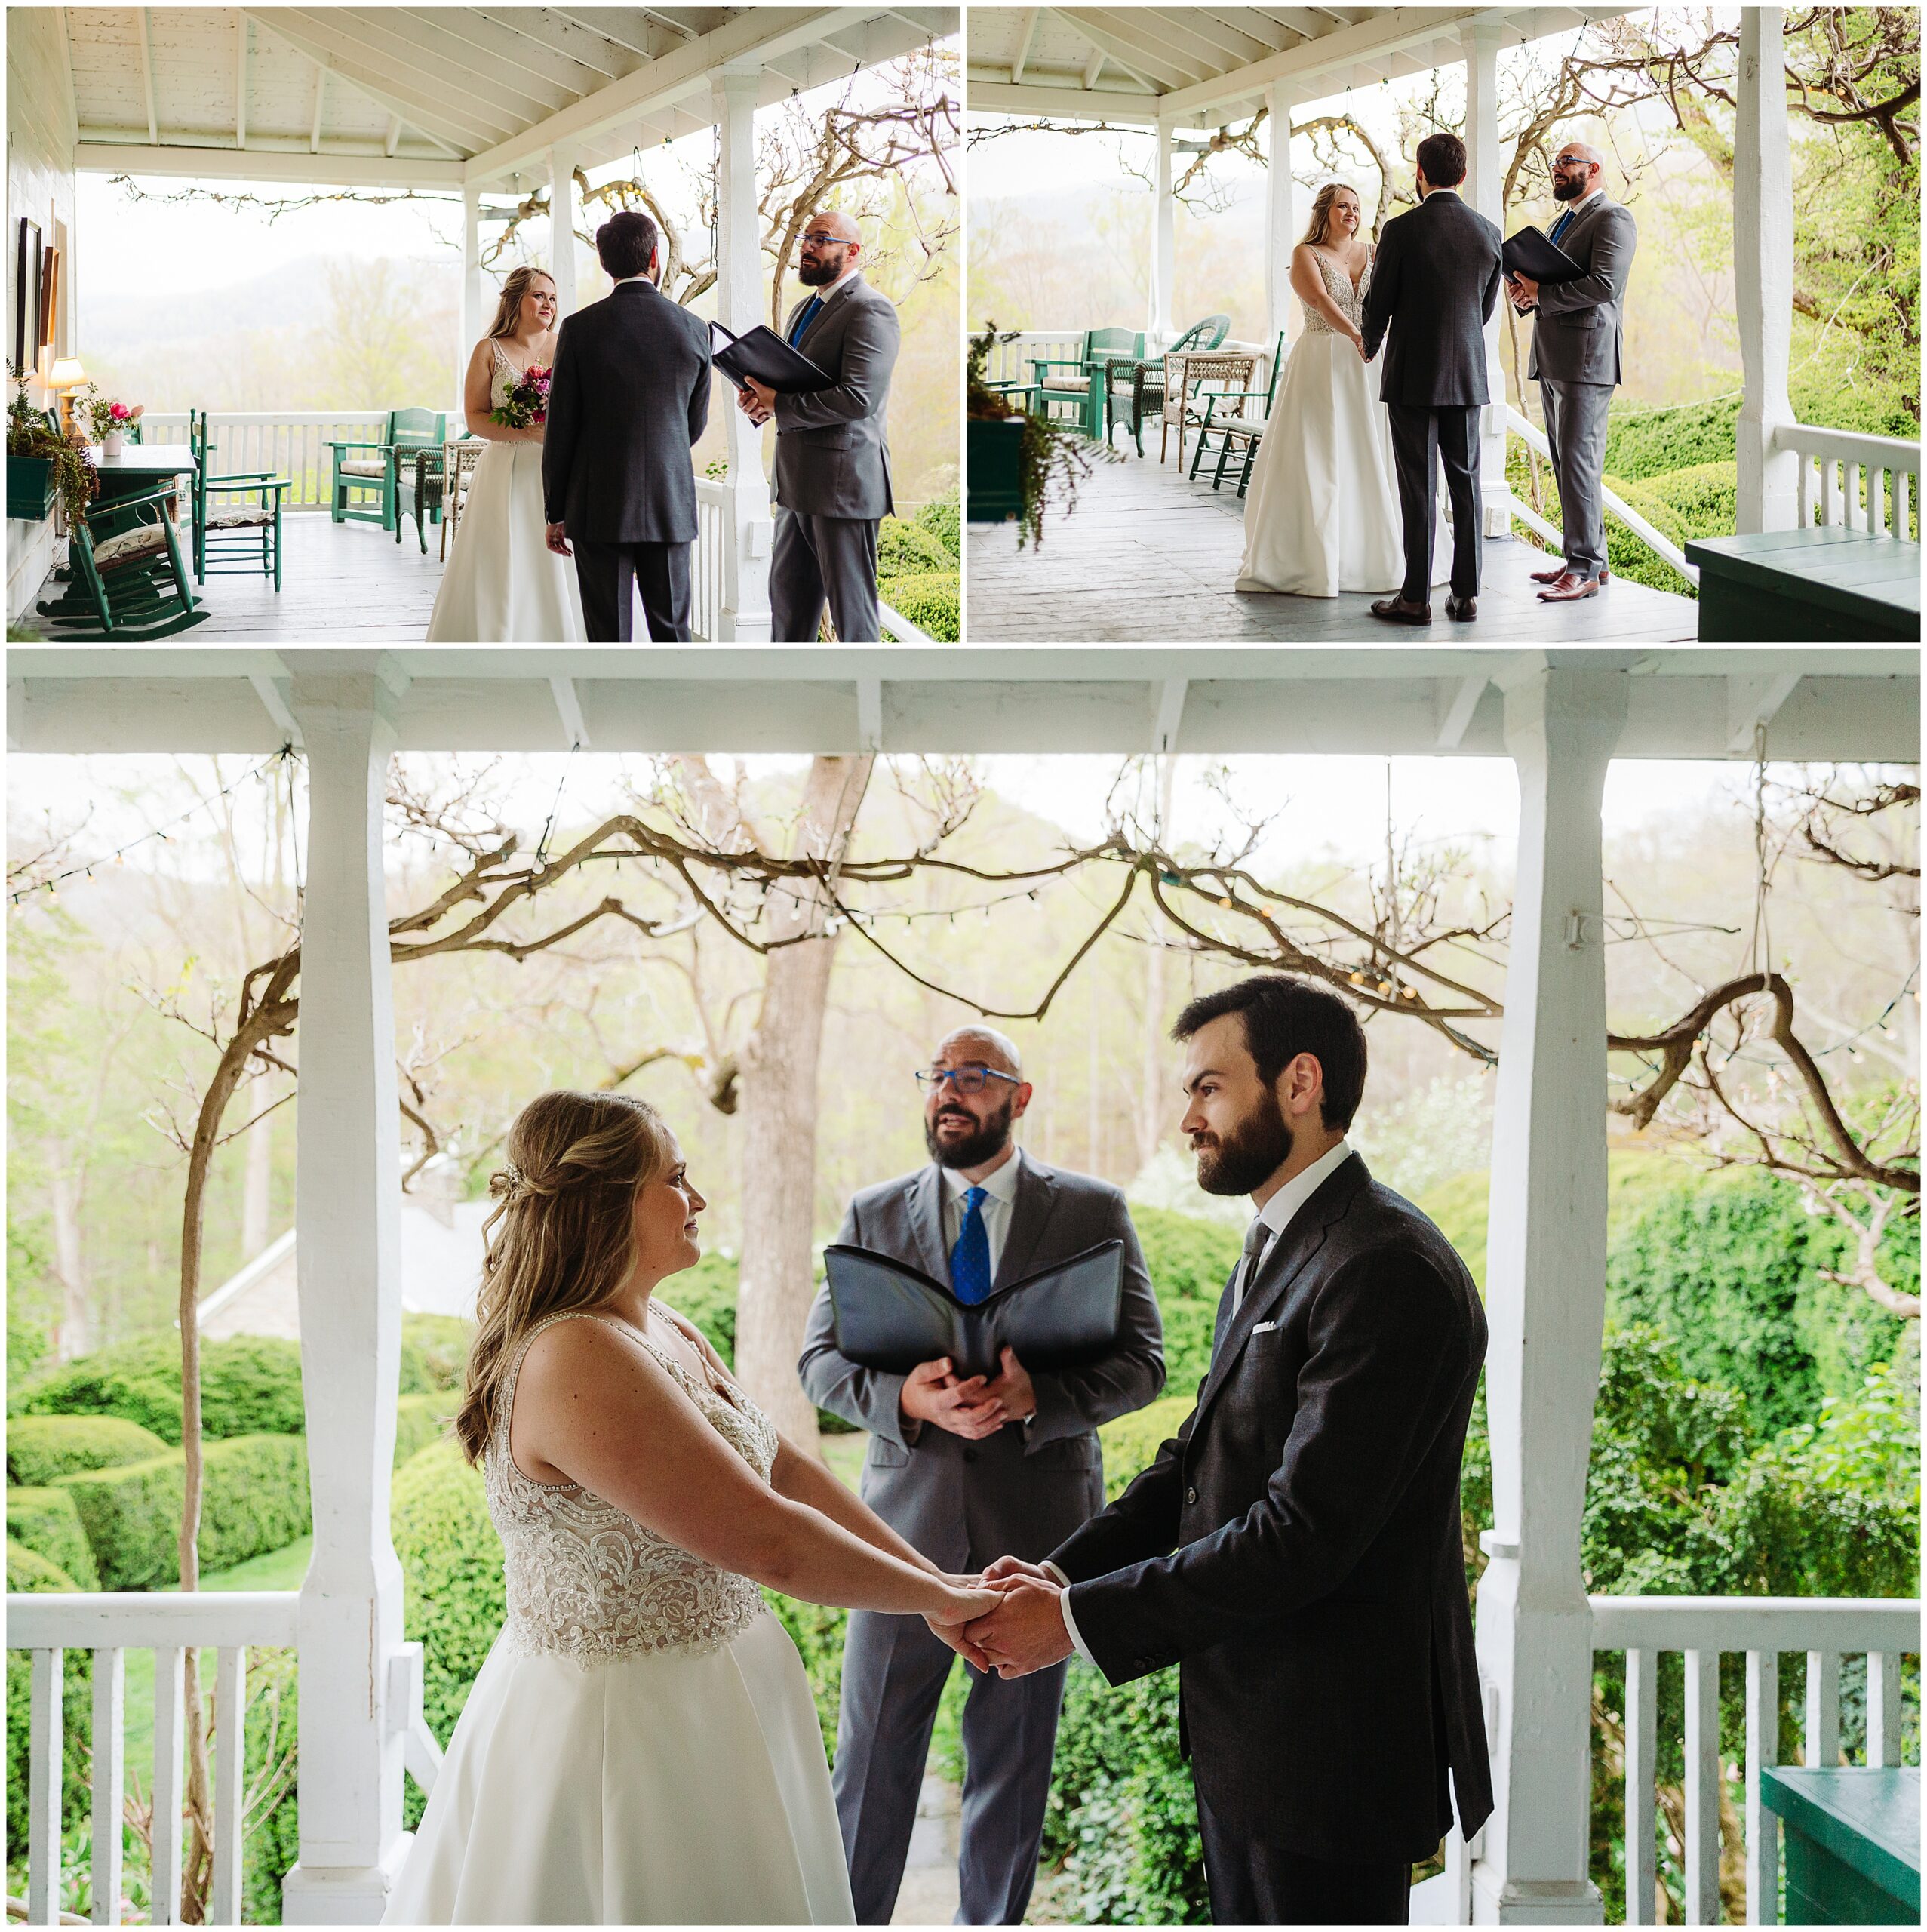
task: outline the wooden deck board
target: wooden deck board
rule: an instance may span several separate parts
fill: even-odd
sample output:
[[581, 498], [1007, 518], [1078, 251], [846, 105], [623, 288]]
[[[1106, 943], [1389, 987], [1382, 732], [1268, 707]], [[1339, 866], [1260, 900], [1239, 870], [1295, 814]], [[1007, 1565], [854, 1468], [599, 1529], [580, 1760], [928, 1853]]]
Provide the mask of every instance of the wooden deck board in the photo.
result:
[[1233, 589], [1243, 552], [1243, 506], [1229, 485], [1219, 492], [1180, 475], [1175, 453], [1166, 465], [1132, 455], [1099, 469], [1083, 488], [1074, 512], [1048, 517], [1042, 546], [1019, 551], [1015, 525], [969, 526], [967, 534], [965, 636], [971, 643], [1087, 641], [1392, 642], [1425, 636], [1467, 643], [1692, 642], [1697, 635], [1694, 601], [1616, 578], [1594, 598], [1560, 607], [1541, 604], [1526, 574], [1546, 561], [1535, 548], [1509, 537], [1486, 541], [1477, 620], [1464, 626], [1445, 619], [1443, 589], [1434, 592], [1434, 623], [1429, 631], [1388, 625], [1369, 616], [1365, 594], [1329, 599], [1237, 593]]

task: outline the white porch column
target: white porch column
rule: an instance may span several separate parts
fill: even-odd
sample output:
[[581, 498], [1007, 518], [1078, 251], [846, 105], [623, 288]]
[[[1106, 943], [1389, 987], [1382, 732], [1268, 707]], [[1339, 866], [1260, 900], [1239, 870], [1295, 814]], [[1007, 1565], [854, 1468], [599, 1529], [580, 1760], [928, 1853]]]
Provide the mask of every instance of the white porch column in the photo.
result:
[[1741, 8], [1734, 171], [1734, 254], [1738, 322], [1743, 365], [1744, 398], [1737, 424], [1737, 528], [1741, 534], [1795, 527], [1797, 521], [1797, 457], [1772, 447], [1775, 430], [1795, 420], [1787, 393], [1793, 270], [1793, 216], [1790, 140], [1785, 97], [1781, 8], [1747, 5]]
[[461, 336], [458, 349], [456, 386], [458, 403], [469, 356], [487, 326], [482, 314], [483, 295], [481, 262], [480, 186], [475, 182], [463, 183], [463, 257], [459, 311]]
[[1605, 998], [1600, 808], [1603, 777], [1626, 715], [1625, 669], [1618, 661], [1562, 662], [1535, 654], [1505, 679], [1506, 743], [1519, 772], [1521, 816], [1492, 1142], [1486, 1305], [1490, 1335], [1486, 1373], [1495, 1517], [1477, 1598], [1477, 1647], [1489, 1719], [1496, 1803], [1472, 1872], [1474, 1918], [1484, 1923], [1599, 1924], [1602, 1903], [1587, 1875], [1590, 1629], [1580, 1564], [1580, 1524], [1603, 1324], [1606, 1204]]
[[[765, 304], [755, 173], [755, 115], [761, 78], [758, 67], [736, 72], [725, 70], [712, 76], [713, 113], [719, 131], [716, 315], [724, 325], [740, 334], [764, 319]], [[724, 420], [727, 447], [727, 500], [721, 522], [722, 589], [716, 641], [768, 641], [771, 633], [767, 576], [773, 535], [770, 487], [763, 467], [763, 433], [742, 414], [733, 385], [721, 384], [712, 408]]]
[[409, 1841], [402, 1831], [402, 1737], [389, 1724], [388, 1660], [402, 1644], [403, 1583], [389, 1529], [389, 1489], [398, 1386], [400, 1321], [398, 1115], [381, 832], [394, 700], [372, 652], [312, 653], [290, 700], [309, 761], [309, 817], [298, 1041], [297, 1249], [304, 1395], [315, 1540], [299, 1605], [300, 1858], [284, 1880], [284, 1917], [289, 1924], [373, 1924], [380, 1919]]
[[[1466, 143], [1468, 152], [1466, 199], [1504, 231], [1503, 173], [1499, 136], [1496, 67], [1503, 29], [1495, 24], [1478, 24], [1460, 31], [1467, 73]], [[1500, 335], [1504, 298], [1503, 292], [1485, 331], [1489, 402], [1482, 416], [1480, 466], [1482, 531], [1486, 537], [1505, 536], [1510, 531], [1509, 490], [1506, 478], [1505, 383], [1501, 357]]]
[[1154, 240], [1151, 295], [1151, 328], [1167, 341], [1173, 333], [1175, 267], [1175, 198], [1173, 193], [1173, 126], [1161, 119], [1157, 125]]
[[576, 260], [574, 249], [574, 220], [576, 206], [573, 176], [576, 158], [573, 146], [559, 144], [551, 148], [549, 155], [551, 182], [552, 237], [550, 272], [555, 283], [560, 313], [565, 317], [576, 308]]
[[1286, 83], [1273, 82], [1267, 89], [1268, 116], [1271, 131], [1266, 189], [1266, 346], [1268, 354], [1283, 330], [1295, 343], [1299, 328], [1298, 309], [1290, 286], [1291, 254], [1302, 233], [1305, 218], [1291, 165], [1291, 112], [1300, 90]]

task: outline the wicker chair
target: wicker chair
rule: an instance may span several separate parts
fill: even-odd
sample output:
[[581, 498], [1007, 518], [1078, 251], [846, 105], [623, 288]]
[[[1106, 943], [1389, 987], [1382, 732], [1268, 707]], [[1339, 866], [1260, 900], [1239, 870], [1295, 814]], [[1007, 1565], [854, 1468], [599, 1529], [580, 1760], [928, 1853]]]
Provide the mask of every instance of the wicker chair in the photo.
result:
[[1234, 450], [1242, 450], [1244, 460], [1236, 493], [1241, 498], [1246, 494], [1257, 447], [1268, 422], [1286, 353], [1284, 332], [1280, 331], [1275, 346], [1267, 390], [1214, 393], [1205, 396], [1205, 413], [1190, 474], [1194, 480], [1214, 434], [1218, 437], [1218, 461], [1212, 480], [1214, 491], [1222, 486], [1228, 462]]
[[440, 554], [444, 561], [485, 443], [480, 438], [468, 437], [443, 445], [444, 494]]
[[[1166, 432], [1174, 423], [1179, 432], [1179, 463], [1182, 469], [1187, 433], [1203, 429], [1211, 392], [1248, 392], [1256, 368], [1257, 355], [1249, 351], [1197, 352], [1188, 351], [1166, 357], [1166, 389], [1168, 398], [1163, 422]], [[1160, 463], [1163, 459], [1163, 438], [1160, 435]]]
[[1142, 425], [1148, 416], [1163, 416], [1165, 401], [1164, 371], [1166, 355], [1194, 350], [1202, 352], [1216, 349], [1228, 334], [1231, 320], [1227, 315], [1211, 315], [1187, 331], [1159, 355], [1150, 359], [1112, 361], [1107, 368], [1105, 429], [1108, 441], [1114, 419], [1121, 418], [1128, 401], [1130, 426], [1139, 456], [1143, 457]]

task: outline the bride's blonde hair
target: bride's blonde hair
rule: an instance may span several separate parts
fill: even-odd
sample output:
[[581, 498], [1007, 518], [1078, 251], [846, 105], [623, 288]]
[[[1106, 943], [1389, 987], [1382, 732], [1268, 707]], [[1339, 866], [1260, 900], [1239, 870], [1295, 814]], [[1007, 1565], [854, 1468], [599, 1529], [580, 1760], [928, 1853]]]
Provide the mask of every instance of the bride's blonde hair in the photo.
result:
[[660, 1114], [646, 1102], [622, 1094], [557, 1091], [542, 1095], [521, 1109], [507, 1135], [507, 1164], [490, 1177], [490, 1192], [499, 1204], [484, 1227], [486, 1248], [463, 1399], [453, 1429], [469, 1463], [480, 1460], [493, 1429], [503, 1380], [518, 1343], [531, 1326], [548, 1315], [603, 1304], [629, 1278], [636, 1263], [633, 1209], [638, 1192], [668, 1171], [675, 1152], [672, 1135]]
[[509, 272], [502, 286], [496, 315], [487, 334], [490, 340], [509, 338], [516, 334], [522, 301], [537, 275], [551, 281], [552, 289], [555, 288], [554, 278], [547, 272], [527, 264], [518, 266]]
[[1327, 242], [1333, 224], [1332, 210], [1337, 194], [1341, 191], [1351, 192], [1360, 203], [1362, 219], [1362, 199], [1349, 182], [1332, 180], [1321, 186], [1314, 198], [1308, 228], [1300, 245], [1320, 246]]

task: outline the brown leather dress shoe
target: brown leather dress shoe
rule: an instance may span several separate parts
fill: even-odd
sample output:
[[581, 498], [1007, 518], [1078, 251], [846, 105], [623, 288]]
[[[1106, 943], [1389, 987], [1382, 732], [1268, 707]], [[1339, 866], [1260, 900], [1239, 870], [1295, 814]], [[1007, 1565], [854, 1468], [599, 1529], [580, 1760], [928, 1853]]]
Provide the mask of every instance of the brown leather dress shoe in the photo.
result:
[[1538, 592], [1539, 600], [1549, 602], [1577, 601], [1596, 595], [1600, 586], [1596, 580], [1568, 572], [1563, 574]]
[[1474, 620], [1477, 614], [1476, 597], [1460, 598], [1449, 594], [1445, 607], [1446, 616], [1453, 621], [1464, 623]]
[[1430, 605], [1409, 602], [1400, 596], [1375, 601], [1369, 607], [1372, 615], [1383, 620], [1416, 626], [1429, 625], [1433, 620]]
[[[1536, 583], [1547, 584], [1556, 583], [1562, 576], [1569, 574], [1563, 563], [1558, 567], [1547, 571], [1529, 572], [1529, 579]], [[1603, 586], [1609, 580], [1609, 569], [1603, 566], [1600, 571], [1597, 582]]]

